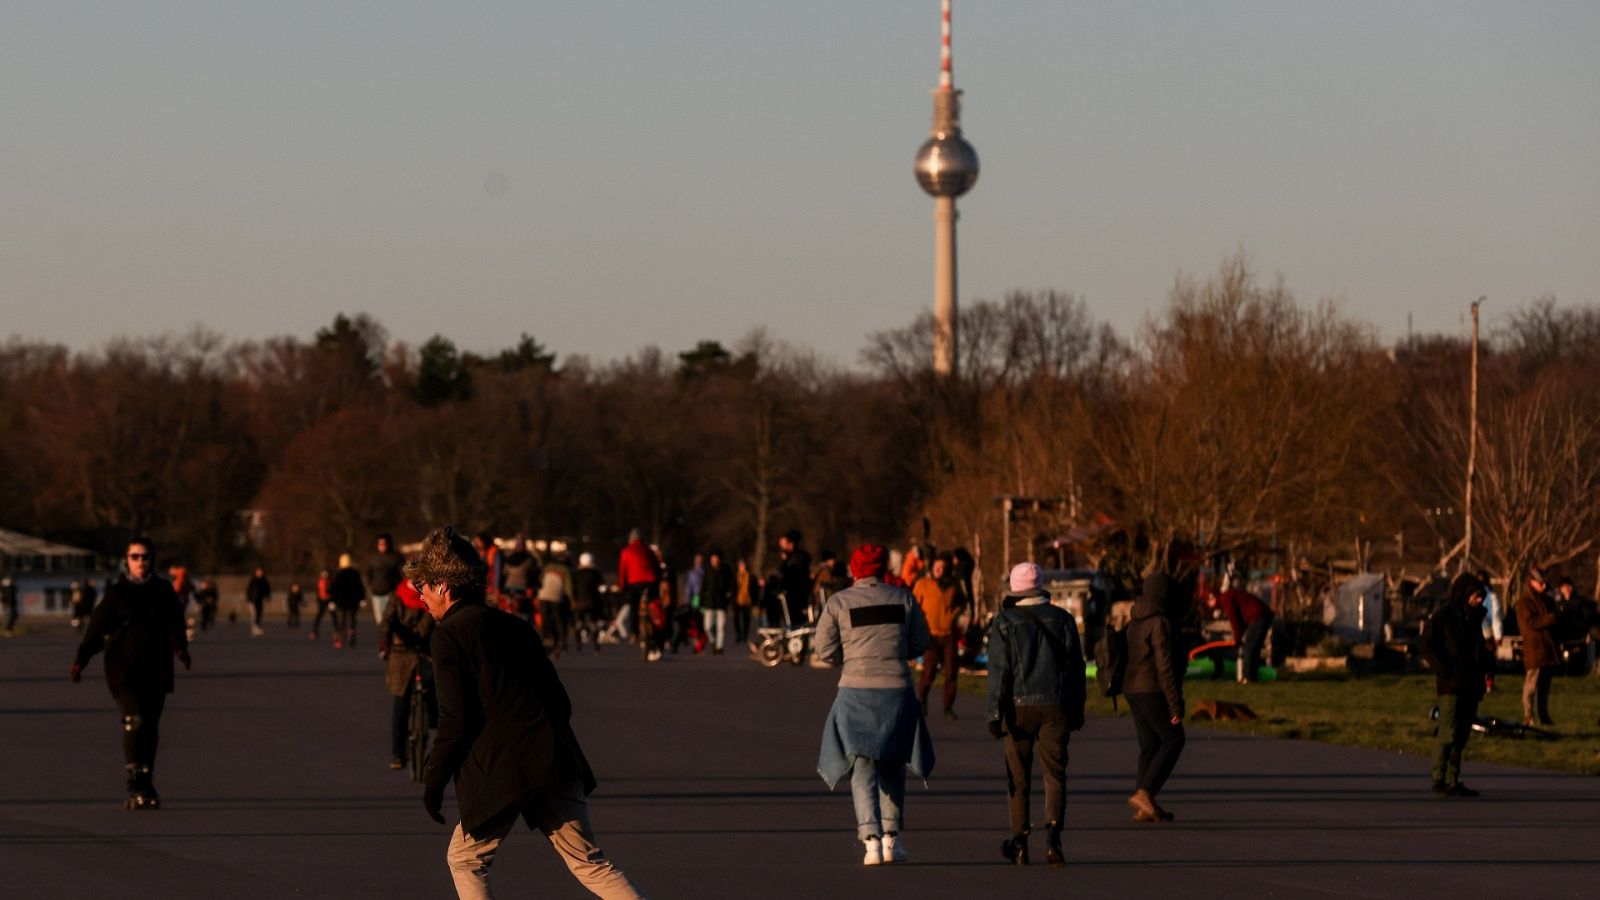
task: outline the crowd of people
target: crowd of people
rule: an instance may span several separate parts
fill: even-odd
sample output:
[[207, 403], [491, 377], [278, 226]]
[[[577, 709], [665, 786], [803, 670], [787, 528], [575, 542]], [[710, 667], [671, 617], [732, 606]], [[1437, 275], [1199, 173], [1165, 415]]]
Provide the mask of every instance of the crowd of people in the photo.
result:
[[[695, 556], [682, 577], [635, 531], [619, 554], [615, 580], [608, 581], [589, 552], [572, 561], [563, 546], [480, 535], [470, 541], [447, 527], [430, 534], [409, 562], [388, 534], [379, 534], [359, 569], [351, 553], [317, 579], [312, 640], [330, 614], [334, 648], [355, 647], [358, 611], [366, 604], [375, 618], [385, 686], [392, 699], [389, 765], [402, 769], [414, 690], [427, 690], [429, 726], [439, 734], [424, 777], [426, 810], [438, 820], [442, 791], [453, 781], [463, 817], [451, 841], [450, 866], [461, 896], [486, 896], [489, 861], [518, 816], [546, 835], [577, 877], [602, 897], [639, 895], [598, 848], [584, 799], [595, 783], [569, 726], [570, 703], [549, 660], [566, 651], [631, 641], [647, 662], [685, 652], [720, 654], [766, 624], [810, 623], [814, 660], [841, 669], [835, 701], [824, 723], [817, 770], [830, 787], [848, 777], [865, 865], [893, 864], [910, 858], [904, 831], [907, 775], [929, 778], [937, 756], [927, 723], [933, 686], [943, 672], [942, 714], [955, 720], [961, 636], [977, 610], [962, 556], [916, 546], [895, 560], [883, 545], [863, 544], [843, 564], [829, 551], [816, 564], [794, 530], [778, 539], [779, 564], [763, 578], [715, 547]], [[1042, 771], [1044, 856], [1060, 867], [1070, 735], [1083, 727], [1087, 687], [1084, 640], [1072, 615], [1053, 601], [1037, 564], [1012, 567], [996, 612], [984, 625], [987, 671], [985, 728], [1003, 746], [1010, 828], [999, 849], [1007, 861], [1028, 864], [1034, 817], [1029, 790], [1035, 767]], [[1240, 650], [1240, 680], [1255, 680], [1271, 607], [1244, 591], [1201, 592], [1193, 554], [1175, 542], [1146, 571], [1126, 622], [1109, 624], [1102, 636], [1101, 692], [1126, 700], [1140, 748], [1129, 803], [1136, 823], [1174, 821], [1159, 799], [1184, 750], [1185, 622], [1201, 607], [1230, 620]], [[74, 586], [72, 613], [83, 636], [69, 673], [75, 683], [92, 658], [104, 653], [107, 684], [122, 718], [129, 809], [160, 808], [154, 775], [161, 720], [177, 663], [190, 667], [189, 640], [215, 626], [217, 585], [174, 567], [170, 580], [155, 576], [153, 543], [141, 537], [128, 543], [120, 574], [99, 597], [92, 580]], [[1463, 573], [1423, 629], [1422, 653], [1436, 676], [1438, 726], [1431, 771], [1435, 795], [1477, 797], [1461, 778], [1462, 754], [1495, 669], [1494, 641], [1485, 637], [1489, 585]], [[1593, 619], [1593, 605], [1533, 567], [1516, 602], [1524, 665], [1524, 722], [1549, 726], [1548, 695], [1563, 630]], [[260, 636], [273, 588], [259, 567], [244, 586], [252, 636]], [[477, 746], [538, 763], [482, 773], [463, 765]], [[284, 598], [290, 628], [297, 628], [303, 591], [294, 583]], [[536, 720], [549, 733], [533, 741], [526, 727]]]

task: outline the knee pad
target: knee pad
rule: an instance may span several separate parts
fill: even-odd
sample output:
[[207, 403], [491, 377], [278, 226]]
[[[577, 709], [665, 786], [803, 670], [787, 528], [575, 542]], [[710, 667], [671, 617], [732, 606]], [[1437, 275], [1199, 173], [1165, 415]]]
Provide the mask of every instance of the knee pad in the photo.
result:
[[141, 716], [137, 714], [123, 715], [123, 727], [125, 732], [131, 733], [136, 731], [143, 725], [143, 720]]

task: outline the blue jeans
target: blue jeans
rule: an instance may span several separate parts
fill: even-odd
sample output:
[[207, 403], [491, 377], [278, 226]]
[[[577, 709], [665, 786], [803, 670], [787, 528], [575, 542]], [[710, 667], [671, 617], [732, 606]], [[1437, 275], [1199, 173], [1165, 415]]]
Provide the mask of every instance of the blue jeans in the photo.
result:
[[856, 756], [851, 777], [851, 788], [858, 826], [858, 838], [863, 841], [887, 833], [898, 834], [901, 829], [906, 777], [905, 764], [885, 762]]

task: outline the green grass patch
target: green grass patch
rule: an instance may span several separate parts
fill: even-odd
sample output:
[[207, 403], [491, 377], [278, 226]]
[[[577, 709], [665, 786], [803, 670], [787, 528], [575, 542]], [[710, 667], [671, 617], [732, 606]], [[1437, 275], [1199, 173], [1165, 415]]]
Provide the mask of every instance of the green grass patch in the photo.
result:
[[[1243, 686], [1230, 681], [1187, 680], [1184, 693], [1190, 708], [1203, 699], [1225, 700], [1247, 705], [1260, 717], [1253, 721], [1187, 723], [1195, 727], [1357, 746], [1425, 756], [1431, 754], [1434, 726], [1428, 715], [1436, 700], [1433, 676], [1418, 674], [1369, 676], [1333, 675], [1283, 675], [1275, 682]], [[1474, 734], [1467, 747], [1467, 759], [1502, 764], [1600, 775], [1600, 677], [1567, 677], [1554, 679], [1550, 705], [1555, 740], [1501, 738]], [[1479, 714], [1520, 722], [1522, 673], [1503, 673], [1497, 680], [1497, 689], [1486, 697]], [[1128, 715], [1123, 703], [1116, 712], [1091, 682], [1089, 713], [1104, 715]], [[983, 677], [962, 677], [962, 691], [983, 695], [986, 687]]]

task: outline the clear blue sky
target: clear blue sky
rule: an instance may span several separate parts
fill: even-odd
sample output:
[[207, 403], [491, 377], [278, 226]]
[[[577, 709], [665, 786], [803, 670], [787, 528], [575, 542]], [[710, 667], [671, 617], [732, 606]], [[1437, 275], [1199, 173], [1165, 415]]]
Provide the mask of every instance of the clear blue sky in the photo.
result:
[[[468, 350], [498, 350], [526, 330], [557, 351], [612, 359], [652, 343], [677, 351], [704, 337], [731, 343], [755, 325], [852, 365], [868, 331], [902, 325], [932, 303], [932, 204], [914, 184], [910, 162], [928, 127], [939, 43], [937, 0], [877, 2], [303, 2], [34, 2], [0, 0], [0, 332], [90, 347], [118, 334], [148, 335], [203, 324], [235, 339], [310, 333], [340, 311], [367, 311], [412, 344], [440, 331]], [[1161, 305], [1176, 273], [1206, 274], [1238, 247], [1308, 300], [1330, 295], [1386, 332], [1457, 331], [1466, 303], [1483, 293], [1498, 312], [1549, 292], [1565, 303], [1600, 301], [1600, 10], [1595, 2], [956, 2], [955, 76], [983, 176], [959, 207], [962, 302], [1019, 288], [1072, 290], [1124, 333]]]

